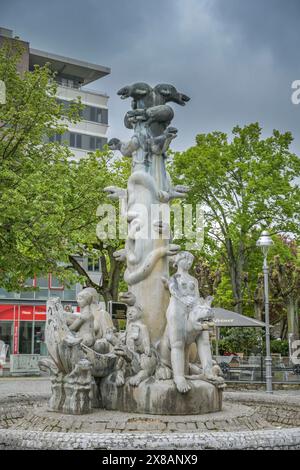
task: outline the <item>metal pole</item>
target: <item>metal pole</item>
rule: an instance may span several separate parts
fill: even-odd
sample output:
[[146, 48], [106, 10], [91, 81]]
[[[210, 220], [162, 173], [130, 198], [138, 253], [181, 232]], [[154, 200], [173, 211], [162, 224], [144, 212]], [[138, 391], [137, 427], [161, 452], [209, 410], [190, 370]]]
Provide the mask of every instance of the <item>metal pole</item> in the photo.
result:
[[216, 349], [215, 353], [216, 351], [216, 356], [219, 356], [219, 329], [217, 325], [216, 327]]
[[31, 354], [34, 354], [34, 347], [35, 331], [35, 305], [33, 308], [33, 315], [32, 328], [31, 345]]
[[266, 328], [265, 326], [266, 336], [266, 357], [265, 361], [266, 365], [266, 393], [273, 393], [272, 384], [272, 362], [270, 344], [270, 332], [269, 309], [269, 291], [268, 282], [269, 280], [268, 275], [268, 271], [267, 256], [265, 256], [263, 265], [264, 281], [264, 286], [265, 308], [265, 320]]

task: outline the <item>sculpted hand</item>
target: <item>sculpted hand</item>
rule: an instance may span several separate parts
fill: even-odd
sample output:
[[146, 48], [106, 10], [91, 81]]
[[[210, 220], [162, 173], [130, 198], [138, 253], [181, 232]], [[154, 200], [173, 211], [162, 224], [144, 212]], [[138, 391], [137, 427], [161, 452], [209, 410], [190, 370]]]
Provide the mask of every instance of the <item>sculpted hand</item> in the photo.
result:
[[169, 289], [169, 280], [165, 277], [161, 277], [163, 284], [166, 289]]

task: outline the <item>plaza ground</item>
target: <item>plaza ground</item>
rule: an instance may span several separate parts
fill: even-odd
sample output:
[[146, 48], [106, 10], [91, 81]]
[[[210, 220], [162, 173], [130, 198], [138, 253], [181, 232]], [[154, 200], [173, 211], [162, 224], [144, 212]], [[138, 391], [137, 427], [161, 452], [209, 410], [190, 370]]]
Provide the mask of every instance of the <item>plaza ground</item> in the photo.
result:
[[276, 390], [273, 395], [260, 391], [224, 391], [223, 408], [221, 412], [200, 415], [178, 416], [133, 414], [99, 409], [93, 409], [92, 413], [84, 415], [67, 415], [48, 411], [48, 400], [50, 396], [50, 378], [44, 377], [0, 377], [0, 449], [146, 449], [274, 449], [300, 449], [300, 387], [287, 390]]
[[[12, 395], [21, 393], [31, 395], [36, 395], [36, 394], [48, 396], [50, 397], [51, 388], [50, 379], [47, 377], [4, 377], [0, 379], [0, 398], [6, 397], [12, 394]], [[275, 390], [273, 394], [274, 396], [278, 396], [287, 395], [287, 397], [300, 397], [300, 384], [297, 388], [295, 387], [291, 389]], [[254, 390], [247, 390], [247, 393], [258, 393]], [[224, 394], [225, 397], [228, 392], [228, 388], [230, 391], [230, 386], [228, 386], [227, 390]], [[263, 393], [261, 390], [259, 393]], [[241, 389], [243, 387], [241, 384]]]

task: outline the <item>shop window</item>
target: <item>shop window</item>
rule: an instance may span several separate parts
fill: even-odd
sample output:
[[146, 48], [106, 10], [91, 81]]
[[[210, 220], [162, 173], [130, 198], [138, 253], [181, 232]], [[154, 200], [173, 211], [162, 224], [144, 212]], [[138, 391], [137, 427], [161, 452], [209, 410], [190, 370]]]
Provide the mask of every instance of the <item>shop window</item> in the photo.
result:
[[0, 324], [0, 340], [2, 340], [8, 348], [7, 357], [12, 353], [13, 349], [13, 342], [14, 326], [12, 321], [1, 321]]
[[19, 354], [39, 354], [43, 356], [47, 356], [47, 350], [45, 342], [45, 322], [20, 321], [19, 338]]
[[47, 356], [47, 348], [45, 342], [45, 322], [35, 322], [34, 329], [34, 349], [33, 353], [35, 354], [39, 354], [43, 356]]
[[32, 347], [33, 337], [32, 339], [33, 331], [33, 322], [29, 321], [21, 321], [20, 323], [19, 336], [19, 353], [22, 354], [32, 354]]

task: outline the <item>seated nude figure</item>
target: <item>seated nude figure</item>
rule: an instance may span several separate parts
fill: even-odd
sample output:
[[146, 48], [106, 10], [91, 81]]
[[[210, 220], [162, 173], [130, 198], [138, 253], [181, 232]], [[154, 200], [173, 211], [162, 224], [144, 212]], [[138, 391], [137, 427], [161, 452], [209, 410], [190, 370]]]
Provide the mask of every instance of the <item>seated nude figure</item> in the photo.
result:
[[193, 255], [187, 252], [179, 252], [174, 259], [174, 264], [177, 268], [177, 273], [168, 280], [162, 279], [171, 294], [170, 302], [166, 313], [167, 323], [164, 334], [159, 346], [159, 350], [162, 364], [172, 369], [173, 375], [173, 379], [179, 392], [184, 393], [188, 392], [191, 388], [186, 379], [186, 375], [189, 375], [189, 367], [190, 349], [191, 345], [195, 343], [197, 347], [197, 351], [202, 367], [204, 380], [206, 379], [215, 383], [222, 380], [221, 378], [216, 379], [213, 363], [209, 338], [209, 330], [212, 326], [212, 315], [210, 305], [213, 298], [202, 299], [199, 294], [198, 285], [198, 281], [192, 276], [188, 272], [193, 262]]
[[104, 337], [106, 330], [113, 327], [113, 324], [110, 315], [99, 307], [98, 299], [99, 299], [97, 291], [93, 288], [85, 288], [77, 295], [77, 302], [80, 308], [80, 313], [74, 314], [66, 313], [66, 320], [70, 331], [74, 332], [76, 337], [81, 339], [81, 343], [86, 346], [95, 348], [99, 352], [108, 352], [109, 344]]

